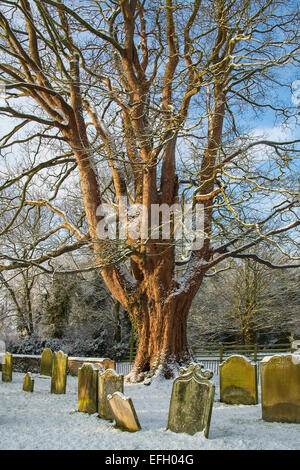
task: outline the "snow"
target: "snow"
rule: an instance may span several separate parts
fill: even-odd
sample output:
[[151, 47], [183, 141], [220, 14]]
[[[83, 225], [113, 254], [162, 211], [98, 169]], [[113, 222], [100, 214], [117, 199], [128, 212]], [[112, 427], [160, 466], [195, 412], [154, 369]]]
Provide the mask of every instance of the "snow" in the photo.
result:
[[239, 357], [243, 359], [249, 363], [253, 365], [257, 364], [255, 363], [257, 362], [253, 361], [245, 356], [243, 355], [237, 354], [233, 354], [231, 355], [226, 357], [226, 359], [219, 365], [221, 366], [225, 364], [229, 359], [233, 357], [236, 358], [234, 357]]
[[114, 392], [114, 394], [112, 395], [108, 395], [108, 397], [112, 398], [113, 395], [115, 396], [116, 395], [120, 397], [121, 399], [126, 401], [128, 397], [126, 397], [123, 393], [116, 391], [118, 392]]
[[271, 356], [266, 356], [262, 358], [261, 362], [269, 362], [275, 355]]
[[63, 121], [60, 123], [67, 126], [69, 123], [61, 109], [57, 107], [56, 109], [55, 107], [55, 110], [60, 117], [61, 117]]
[[94, 361], [98, 362], [109, 358], [103, 358], [83, 357], [71, 357], [71, 356], [67, 359], [74, 361], [79, 361], [90, 362]]
[[215, 399], [212, 415], [209, 438], [206, 439], [201, 432], [191, 436], [184, 433], [177, 434], [166, 429], [172, 385], [172, 381], [154, 382], [146, 388], [143, 384], [125, 384], [124, 395], [132, 398], [142, 429], [134, 433], [124, 432], [114, 428], [113, 423], [99, 418], [96, 414], [91, 415], [77, 412], [77, 377], [67, 376], [67, 393], [63, 395], [50, 394], [50, 378], [32, 373], [35, 383], [33, 393], [23, 392], [22, 388], [24, 373], [14, 373], [12, 383], [0, 382], [0, 450], [19, 450], [23, 449], [32, 450], [124, 450], [241, 450], [271, 450], [275, 449], [290, 450], [300, 449], [300, 425], [291, 423], [275, 423], [266, 422], [261, 419], [261, 405], [248, 406], [244, 405], [229, 405], [219, 402], [218, 376], [213, 378], [216, 388]]

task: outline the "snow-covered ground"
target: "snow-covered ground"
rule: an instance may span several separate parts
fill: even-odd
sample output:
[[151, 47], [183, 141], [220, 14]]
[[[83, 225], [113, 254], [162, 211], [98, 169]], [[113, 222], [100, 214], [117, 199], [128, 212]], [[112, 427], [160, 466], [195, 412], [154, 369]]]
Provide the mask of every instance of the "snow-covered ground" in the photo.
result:
[[50, 394], [50, 378], [43, 378], [34, 374], [35, 384], [33, 393], [23, 392], [22, 387], [24, 373], [13, 373], [13, 383], [4, 383], [0, 381], [0, 449], [33, 449], [119, 450], [228, 450], [281, 450], [300, 450], [300, 424], [264, 422], [261, 418], [261, 406], [227, 405], [219, 402], [219, 392], [217, 384], [211, 422], [209, 440], [199, 433], [193, 436], [165, 431], [172, 385], [172, 380], [146, 386], [142, 384], [125, 385], [125, 396], [131, 396], [139, 418], [142, 430], [135, 433], [123, 432], [113, 427], [113, 423], [100, 419], [97, 414], [91, 415], [77, 412], [77, 378], [68, 376], [66, 396]]

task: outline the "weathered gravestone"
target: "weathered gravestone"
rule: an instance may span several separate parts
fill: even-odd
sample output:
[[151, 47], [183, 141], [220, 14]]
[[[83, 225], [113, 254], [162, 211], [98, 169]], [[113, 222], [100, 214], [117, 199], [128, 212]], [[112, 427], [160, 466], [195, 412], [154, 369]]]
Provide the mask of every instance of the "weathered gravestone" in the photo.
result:
[[99, 371], [97, 367], [90, 363], [84, 363], [78, 370], [78, 411], [87, 413], [92, 414], [97, 412], [98, 394], [98, 377]]
[[296, 354], [286, 354], [279, 356], [272, 356], [266, 357], [260, 362], [261, 384], [262, 416], [262, 420], [269, 421], [300, 423], [300, 356]]
[[122, 430], [126, 431], [135, 432], [140, 430], [141, 428], [135, 409], [132, 402], [131, 398], [127, 397], [121, 392], [116, 392], [112, 395], [108, 395], [107, 398], [110, 406], [116, 423], [116, 427]]
[[41, 356], [40, 373], [41, 375], [50, 376], [51, 376], [52, 372], [53, 354], [52, 350], [48, 348], [47, 348], [45, 349], [44, 349]]
[[5, 353], [6, 349], [5, 342], [2, 340], [0, 340], [0, 370], [2, 370], [2, 364], [6, 363], [5, 362]]
[[68, 370], [71, 376], [77, 376], [78, 374], [78, 370], [83, 364], [84, 363], [92, 363], [101, 370], [102, 369], [107, 369], [109, 368], [114, 369], [115, 367], [115, 362], [112, 360], [108, 358], [93, 358], [73, 357], [69, 357], [68, 360]]
[[53, 354], [52, 372], [51, 377], [51, 393], [58, 394], [66, 394], [67, 370], [68, 356], [61, 351], [57, 351], [59, 352]]
[[198, 432], [204, 431], [204, 436], [208, 438], [211, 415], [213, 404], [215, 388], [209, 380], [213, 374], [210, 370], [202, 371], [202, 365], [198, 364], [191, 364], [188, 369], [180, 368], [178, 377], [174, 380], [171, 397], [168, 419], [167, 429], [178, 433], [183, 432], [193, 435]]
[[236, 355], [228, 357], [219, 367], [220, 393], [220, 401], [229, 404], [237, 404], [254, 405], [258, 403], [257, 371], [257, 366], [245, 357]]
[[34, 388], [34, 379], [32, 379], [30, 372], [27, 372], [24, 378], [23, 383], [23, 391], [29, 392], [33, 392]]
[[13, 357], [11, 353], [6, 352], [4, 358], [5, 356], [5, 363], [2, 364], [2, 381], [5, 382], [11, 382], [12, 380], [12, 375], [13, 361]]
[[114, 416], [108, 401], [107, 396], [112, 395], [116, 392], [124, 393], [124, 379], [123, 375], [118, 375], [113, 369], [108, 369], [102, 373], [98, 377], [98, 413], [101, 418], [110, 420], [114, 420]]

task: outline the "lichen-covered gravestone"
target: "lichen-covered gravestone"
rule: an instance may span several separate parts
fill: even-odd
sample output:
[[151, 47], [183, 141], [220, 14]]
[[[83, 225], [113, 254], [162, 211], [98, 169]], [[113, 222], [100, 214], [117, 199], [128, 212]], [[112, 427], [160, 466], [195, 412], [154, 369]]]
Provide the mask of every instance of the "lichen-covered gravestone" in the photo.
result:
[[52, 372], [53, 354], [52, 350], [48, 348], [47, 348], [45, 349], [44, 349], [41, 356], [40, 375], [51, 376]]
[[123, 375], [118, 375], [113, 369], [108, 369], [102, 373], [98, 377], [98, 411], [99, 417], [109, 420], [114, 420], [114, 416], [113, 414], [107, 398], [108, 395], [112, 395], [116, 392], [124, 393], [124, 379]]
[[13, 359], [13, 355], [7, 352], [5, 354], [5, 363], [2, 364], [2, 381], [5, 382], [10, 382], [12, 381], [12, 377]]
[[198, 432], [204, 431], [204, 436], [208, 437], [215, 388], [209, 380], [213, 374], [210, 370], [202, 371], [202, 365], [198, 364], [191, 364], [188, 369], [180, 368], [178, 377], [174, 380], [169, 410], [167, 429], [178, 433], [183, 432], [193, 435]]
[[98, 396], [98, 377], [99, 371], [97, 367], [90, 363], [84, 363], [78, 370], [78, 411], [87, 413], [92, 414], [97, 412]]
[[65, 394], [66, 392], [67, 372], [68, 356], [61, 351], [57, 351], [59, 352], [53, 354], [52, 372], [51, 377], [51, 393], [58, 394]]
[[261, 384], [262, 414], [262, 419], [268, 421], [300, 423], [300, 356], [297, 354], [286, 354], [279, 356], [272, 356], [266, 357], [260, 362]]
[[230, 356], [219, 366], [220, 394], [220, 401], [229, 404], [237, 404], [254, 405], [258, 403], [257, 372], [256, 364], [254, 364], [245, 357], [241, 356]]
[[34, 379], [32, 379], [30, 372], [27, 372], [24, 378], [23, 383], [23, 391], [29, 392], [33, 392], [34, 388]]
[[135, 432], [140, 430], [141, 428], [135, 409], [132, 402], [131, 398], [127, 397], [121, 392], [116, 392], [112, 395], [108, 395], [107, 399], [111, 407], [112, 412], [116, 423], [116, 427], [122, 430], [126, 431]]

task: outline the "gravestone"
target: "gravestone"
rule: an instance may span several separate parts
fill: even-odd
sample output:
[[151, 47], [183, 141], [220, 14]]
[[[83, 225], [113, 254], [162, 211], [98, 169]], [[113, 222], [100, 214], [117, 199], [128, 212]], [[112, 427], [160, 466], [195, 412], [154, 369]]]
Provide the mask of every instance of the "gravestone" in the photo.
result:
[[229, 404], [237, 404], [254, 405], [258, 403], [257, 371], [256, 365], [254, 364], [245, 357], [236, 355], [228, 357], [219, 367], [220, 393], [220, 401]]
[[68, 360], [68, 372], [73, 376], [78, 376], [78, 370], [83, 364], [84, 363], [88, 363], [86, 362], [92, 363], [101, 370], [102, 369], [109, 369], [107, 368], [115, 369], [115, 362], [112, 360], [108, 358], [93, 358], [73, 357], [69, 357]]
[[300, 356], [297, 354], [287, 354], [283, 355], [265, 357], [260, 363], [261, 383], [262, 415], [263, 420], [268, 421], [300, 423]]
[[113, 395], [114, 392], [124, 392], [124, 379], [123, 375], [118, 375], [113, 369], [108, 369], [102, 373], [98, 377], [98, 411], [99, 417], [109, 420], [114, 420], [114, 416], [111, 410], [107, 397], [109, 395]]
[[97, 367], [90, 363], [84, 363], [78, 370], [78, 411], [87, 413], [92, 414], [97, 412], [98, 396], [98, 377], [99, 371]]
[[44, 349], [41, 356], [40, 375], [51, 376], [52, 372], [53, 353], [51, 349], [47, 348], [45, 349]]
[[116, 392], [112, 395], [108, 395], [107, 399], [111, 408], [117, 428], [126, 431], [135, 432], [140, 430], [141, 428], [134, 406], [132, 402], [131, 398], [127, 397], [121, 392]]
[[209, 380], [213, 374], [210, 370], [202, 371], [202, 365], [198, 364], [191, 364], [188, 369], [180, 368], [178, 377], [174, 380], [171, 397], [168, 419], [167, 429], [179, 433], [184, 432], [193, 435], [198, 432], [204, 431], [204, 436], [208, 438], [211, 415], [213, 404], [215, 388]]
[[12, 380], [12, 373], [13, 361], [13, 357], [11, 353], [6, 352], [4, 358], [5, 356], [5, 363], [2, 364], [2, 381], [5, 382], [11, 382]]
[[105, 370], [104, 366], [100, 363], [93, 363], [94, 366], [98, 369], [99, 373], [103, 373]]
[[67, 370], [68, 356], [61, 351], [56, 352], [58, 353], [53, 353], [53, 358], [51, 378], [51, 393], [58, 394], [65, 394], [66, 392]]
[[5, 342], [2, 340], [0, 340], [0, 369], [2, 372], [2, 364], [6, 363], [5, 362], [5, 353], [6, 349]]
[[32, 379], [30, 372], [27, 372], [24, 378], [23, 383], [23, 391], [29, 392], [33, 392], [34, 388], [34, 379]]

